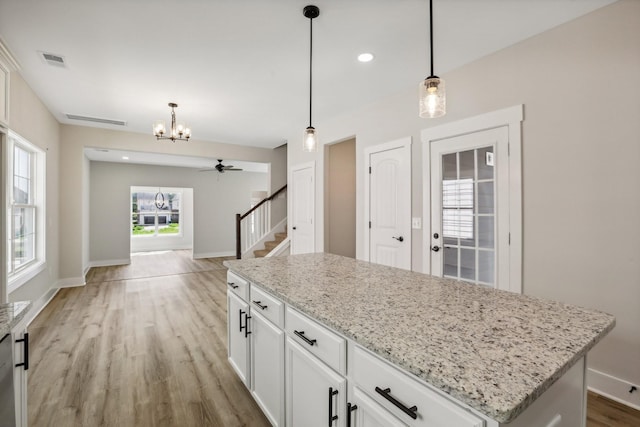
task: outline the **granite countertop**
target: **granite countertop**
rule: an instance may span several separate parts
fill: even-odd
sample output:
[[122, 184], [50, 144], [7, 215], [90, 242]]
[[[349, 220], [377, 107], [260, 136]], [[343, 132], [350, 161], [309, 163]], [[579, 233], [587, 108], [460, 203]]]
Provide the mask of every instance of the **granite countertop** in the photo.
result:
[[263, 288], [277, 297], [460, 401], [499, 422], [511, 422], [615, 326], [615, 318], [608, 314], [594, 310], [389, 267], [329, 254], [317, 253], [291, 256], [228, 261], [224, 263], [229, 269]]
[[24, 316], [28, 311], [31, 306], [31, 301], [21, 301], [12, 303], [0, 304], [0, 339], [8, 333], [10, 333], [12, 329]]

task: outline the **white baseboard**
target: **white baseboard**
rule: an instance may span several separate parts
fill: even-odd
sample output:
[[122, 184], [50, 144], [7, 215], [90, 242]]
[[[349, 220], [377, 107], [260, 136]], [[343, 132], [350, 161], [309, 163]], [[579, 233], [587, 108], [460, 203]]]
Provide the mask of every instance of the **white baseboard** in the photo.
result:
[[73, 278], [69, 278], [61, 279], [56, 282], [54, 286], [57, 288], [74, 287], [80, 286], [84, 286], [86, 284], [85, 281], [84, 277], [77, 277]]
[[225, 251], [224, 252], [220, 252], [198, 253], [193, 253], [193, 259], [210, 258], [220, 257], [235, 256], [235, 251]]
[[123, 265], [127, 265], [131, 263], [131, 259], [129, 258], [125, 258], [127, 259], [104, 260], [92, 261], [89, 262], [89, 268], [94, 267], [112, 266]]
[[25, 317], [20, 323], [27, 327], [28, 327], [37, 316], [48, 304], [58, 292], [60, 288], [51, 288], [37, 300], [33, 301], [31, 307]]
[[[588, 389], [598, 394], [638, 410], [640, 410], [640, 385], [631, 383], [602, 372], [592, 369], [587, 369], [587, 381]], [[628, 393], [633, 385], [637, 389], [632, 393]]]

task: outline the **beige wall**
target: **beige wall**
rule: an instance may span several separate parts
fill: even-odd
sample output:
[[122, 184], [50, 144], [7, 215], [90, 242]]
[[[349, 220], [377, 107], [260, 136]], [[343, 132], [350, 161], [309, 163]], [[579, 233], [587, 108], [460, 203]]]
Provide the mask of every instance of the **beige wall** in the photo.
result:
[[286, 183], [286, 150], [276, 150], [192, 140], [185, 144], [160, 142], [155, 141], [151, 135], [77, 126], [61, 125], [61, 168], [64, 172], [61, 176], [61, 198], [64, 202], [61, 206], [61, 232], [65, 237], [61, 247], [60, 272], [61, 280], [66, 284], [81, 283], [88, 267], [89, 249], [86, 233], [77, 233], [78, 229], [86, 229], [88, 221], [86, 195], [87, 187], [86, 180], [88, 163], [85, 159], [84, 147], [95, 147], [146, 152], [158, 152], [172, 154], [232, 159], [272, 163], [271, 188], [275, 190]]
[[[319, 117], [314, 121], [326, 144], [356, 135], [357, 191], [357, 256], [362, 259], [365, 224], [363, 204], [363, 151], [365, 147], [407, 136], [413, 137], [412, 215], [428, 221], [428, 213], [422, 213], [422, 186], [428, 181], [422, 176], [420, 131], [429, 127], [524, 103], [525, 115], [522, 132], [523, 156], [524, 293], [603, 310], [617, 316], [617, 327], [590, 353], [588, 366], [630, 383], [640, 384], [640, 253], [636, 243], [640, 238], [640, 166], [640, 1], [622, 0], [611, 5], [455, 70], [441, 75], [447, 82], [448, 115], [439, 120], [422, 120], [417, 117], [417, 96], [415, 87], [347, 115], [329, 120]], [[324, 179], [317, 176], [316, 220], [317, 250], [323, 250]], [[313, 155], [292, 147], [289, 152], [289, 166], [316, 160], [318, 175], [324, 170], [322, 150]], [[413, 230], [412, 269], [422, 271], [422, 230]], [[302, 124], [290, 132], [289, 140], [296, 140]]]
[[325, 180], [326, 184], [325, 199], [325, 251], [334, 254], [355, 258], [356, 252], [356, 202], [355, 139], [350, 139], [346, 141], [326, 146], [325, 161]]
[[46, 152], [46, 248], [47, 268], [8, 296], [10, 301], [29, 300], [36, 300], [46, 293], [50, 288], [54, 286], [58, 278], [59, 246], [59, 151], [60, 144], [59, 124], [27, 84], [18, 73], [12, 72], [11, 76], [10, 99], [10, 124], [9, 128]]

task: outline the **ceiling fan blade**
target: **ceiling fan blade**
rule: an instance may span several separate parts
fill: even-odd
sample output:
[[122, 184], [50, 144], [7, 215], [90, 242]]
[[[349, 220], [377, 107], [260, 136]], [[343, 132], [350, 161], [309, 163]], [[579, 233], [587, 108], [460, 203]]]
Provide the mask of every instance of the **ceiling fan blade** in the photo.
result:
[[198, 172], [206, 172], [215, 171], [218, 169], [212, 168], [207, 168], [205, 169], [199, 169]]
[[232, 171], [241, 171], [244, 169], [238, 168], [225, 168], [225, 170]]

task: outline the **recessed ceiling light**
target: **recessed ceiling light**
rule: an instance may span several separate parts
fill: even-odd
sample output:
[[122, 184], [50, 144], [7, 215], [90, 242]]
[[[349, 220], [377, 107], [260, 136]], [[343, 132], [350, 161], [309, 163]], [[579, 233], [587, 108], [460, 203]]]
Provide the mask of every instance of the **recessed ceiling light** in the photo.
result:
[[125, 156], [123, 156], [122, 159], [125, 160], [129, 160], [129, 157]]
[[369, 62], [373, 60], [374, 59], [374, 55], [371, 53], [360, 53], [362, 54], [358, 55], [358, 61], [363, 62]]

